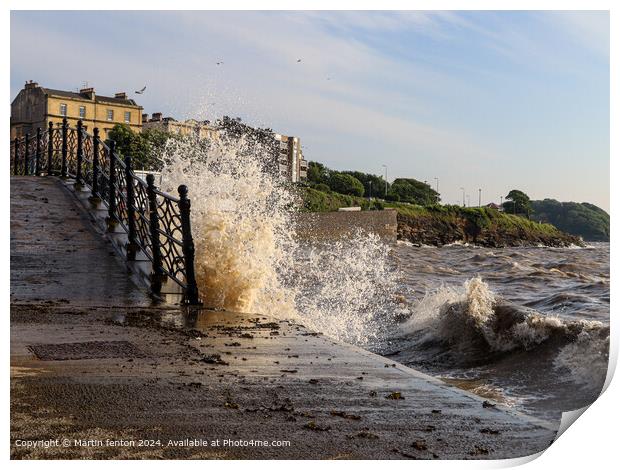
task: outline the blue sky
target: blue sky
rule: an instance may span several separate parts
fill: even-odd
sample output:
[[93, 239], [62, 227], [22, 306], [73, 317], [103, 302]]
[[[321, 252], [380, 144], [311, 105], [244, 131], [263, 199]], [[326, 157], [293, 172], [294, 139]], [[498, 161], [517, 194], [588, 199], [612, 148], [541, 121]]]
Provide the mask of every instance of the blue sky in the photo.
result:
[[[564, 201], [589, 201], [609, 210], [609, 15], [605, 12], [121, 12], [58, 12], [11, 12], [11, 93], [14, 97], [29, 78], [49, 87], [73, 90], [87, 82], [102, 94], [136, 90], [147, 84], [147, 93], [135, 97], [148, 113], [159, 111], [177, 118], [213, 119], [225, 114], [290, 135], [301, 136], [306, 158], [324, 163], [335, 169], [356, 169], [382, 175], [386, 164], [389, 178], [412, 177], [434, 184], [437, 176], [443, 202], [454, 203], [461, 199], [461, 186], [476, 204], [481, 187], [483, 203], [496, 201], [514, 187], [525, 191], [534, 199], [549, 197]], [[41, 43], [50, 53], [41, 54]]]

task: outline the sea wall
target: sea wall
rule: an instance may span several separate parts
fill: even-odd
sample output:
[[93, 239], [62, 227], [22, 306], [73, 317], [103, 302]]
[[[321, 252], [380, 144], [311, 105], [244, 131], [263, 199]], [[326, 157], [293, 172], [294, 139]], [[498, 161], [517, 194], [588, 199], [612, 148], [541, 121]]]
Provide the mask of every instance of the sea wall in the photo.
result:
[[396, 241], [398, 227], [397, 214], [395, 210], [379, 210], [381, 211], [321, 212], [304, 212], [295, 214], [296, 232], [297, 237], [301, 239], [320, 240], [330, 240], [345, 237], [359, 230], [376, 234], [386, 241], [391, 242]]

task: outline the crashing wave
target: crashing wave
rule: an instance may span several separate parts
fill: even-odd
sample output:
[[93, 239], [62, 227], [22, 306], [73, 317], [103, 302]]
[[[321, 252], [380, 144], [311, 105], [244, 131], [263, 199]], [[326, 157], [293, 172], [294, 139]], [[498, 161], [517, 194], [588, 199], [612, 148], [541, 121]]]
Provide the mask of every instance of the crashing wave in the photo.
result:
[[298, 319], [308, 327], [339, 340], [361, 344], [375, 338], [386, 316], [397, 312], [398, 304], [393, 299], [392, 292], [397, 283], [390, 267], [390, 249], [375, 235], [359, 231], [346, 239], [311, 247], [296, 240], [293, 213], [298, 202], [295, 191], [271, 170], [271, 157], [268, 151], [255, 142], [249, 142], [240, 137], [207, 142], [190, 139], [171, 139], [166, 143], [162, 156], [164, 167], [162, 172], [164, 189], [173, 190], [180, 184], [187, 184], [191, 189], [193, 235], [196, 247], [196, 276], [205, 306]]
[[519, 308], [496, 297], [485, 282], [477, 276], [464, 283], [462, 288], [444, 287], [420, 300], [410, 318], [401, 327], [405, 334], [421, 335], [421, 343], [444, 344], [447, 348], [462, 355], [464, 360], [486, 358], [491, 354], [499, 354], [517, 350], [529, 351], [543, 344], [557, 343], [555, 365], [570, 370], [574, 381], [596, 383], [605, 378], [607, 367], [609, 343], [609, 328], [600, 322], [587, 320], [569, 321], [556, 316], [547, 316], [530, 309]]

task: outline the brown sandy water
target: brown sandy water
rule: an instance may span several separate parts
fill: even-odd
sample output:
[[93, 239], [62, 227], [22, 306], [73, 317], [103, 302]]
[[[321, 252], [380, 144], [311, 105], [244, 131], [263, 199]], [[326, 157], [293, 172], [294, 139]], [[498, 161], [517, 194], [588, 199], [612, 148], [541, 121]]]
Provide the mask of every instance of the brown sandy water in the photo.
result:
[[395, 269], [400, 275], [400, 291], [408, 307], [387, 328], [371, 348], [393, 359], [439, 377], [456, 386], [512, 406], [519, 410], [539, 417], [554, 418], [564, 411], [582, 407], [594, 401], [599, 394], [606, 376], [609, 344], [609, 243], [594, 243], [585, 248], [518, 248], [492, 249], [469, 246], [417, 247], [399, 242], [392, 252]]

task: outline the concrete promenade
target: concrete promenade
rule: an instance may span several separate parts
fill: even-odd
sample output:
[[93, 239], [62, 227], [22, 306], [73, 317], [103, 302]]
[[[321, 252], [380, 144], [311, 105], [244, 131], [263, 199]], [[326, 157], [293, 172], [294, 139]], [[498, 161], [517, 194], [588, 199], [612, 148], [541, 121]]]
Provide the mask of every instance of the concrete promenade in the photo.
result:
[[555, 437], [553, 426], [504, 409], [382, 357], [319, 335], [292, 321], [257, 315], [203, 310], [186, 311], [152, 302], [145, 289], [132, 284], [126, 267], [64, 184], [50, 178], [12, 177], [11, 186], [11, 458], [183, 458], [400, 459], [511, 458], [543, 451]]

